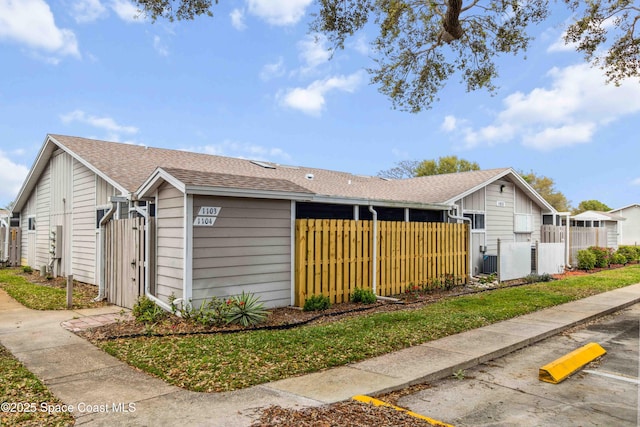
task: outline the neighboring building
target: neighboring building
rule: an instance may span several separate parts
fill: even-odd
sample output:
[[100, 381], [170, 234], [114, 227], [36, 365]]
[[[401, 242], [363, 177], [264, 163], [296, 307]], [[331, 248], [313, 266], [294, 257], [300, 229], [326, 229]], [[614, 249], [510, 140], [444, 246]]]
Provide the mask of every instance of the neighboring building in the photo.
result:
[[318, 169], [286, 166], [278, 164], [49, 134], [15, 202], [14, 213], [19, 212], [22, 230], [22, 262], [40, 270], [44, 265], [58, 275], [73, 274], [75, 279], [97, 285], [104, 279], [103, 230], [105, 221], [142, 216], [155, 225], [155, 241], [145, 240], [146, 287], [153, 297], [166, 304], [171, 295], [198, 303], [207, 297], [233, 295], [244, 291], [256, 293], [269, 307], [292, 304], [294, 227], [296, 218], [371, 219], [374, 208], [380, 221], [456, 222], [463, 217], [472, 224], [472, 274], [480, 273], [483, 254], [495, 253], [498, 239], [505, 242], [532, 242], [539, 240], [543, 215], [554, 217], [557, 213], [513, 169], [509, 168], [396, 180]]
[[620, 208], [611, 210], [608, 213], [617, 215], [625, 218], [626, 220], [618, 223], [619, 229], [619, 245], [633, 245], [635, 246], [640, 245], [640, 204], [631, 204]]
[[570, 217], [570, 227], [598, 229], [604, 229], [604, 238], [599, 238], [595, 245], [603, 247], [607, 247], [617, 249], [620, 243], [620, 224], [625, 221], [624, 217], [611, 213], [596, 211], [586, 211]]

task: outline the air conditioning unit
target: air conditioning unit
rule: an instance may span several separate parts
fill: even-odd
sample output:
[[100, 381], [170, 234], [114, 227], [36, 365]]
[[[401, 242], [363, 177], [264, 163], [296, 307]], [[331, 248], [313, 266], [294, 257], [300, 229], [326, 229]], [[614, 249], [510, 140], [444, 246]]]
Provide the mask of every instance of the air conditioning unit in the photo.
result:
[[496, 255], [484, 255], [483, 258], [483, 266], [482, 273], [487, 274], [493, 274], [497, 273], [498, 256]]

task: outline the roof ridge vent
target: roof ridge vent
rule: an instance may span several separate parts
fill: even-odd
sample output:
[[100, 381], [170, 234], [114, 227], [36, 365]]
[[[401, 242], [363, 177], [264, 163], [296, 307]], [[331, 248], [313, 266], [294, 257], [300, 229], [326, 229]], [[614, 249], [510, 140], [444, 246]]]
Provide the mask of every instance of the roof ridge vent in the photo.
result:
[[314, 174], [310, 173], [307, 173], [305, 176], [306, 179], [309, 180], [313, 180], [314, 178]]
[[261, 161], [251, 160], [250, 159], [250, 163], [261, 167], [267, 169], [276, 169], [276, 167], [275, 166]]

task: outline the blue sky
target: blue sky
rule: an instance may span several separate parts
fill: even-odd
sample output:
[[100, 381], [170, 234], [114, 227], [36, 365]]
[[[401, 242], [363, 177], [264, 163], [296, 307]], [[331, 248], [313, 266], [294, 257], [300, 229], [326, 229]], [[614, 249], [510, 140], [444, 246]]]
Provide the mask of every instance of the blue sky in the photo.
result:
[[262, 160], [373, 175], [406, 159], [433, 159], [451, 154], [478, 163], [483, 168], [509, 167], [550, 177], [575, 207], [582, 200], [597, 199], [614, 208], [640, 202], [640, 148], [637, 143], [640, 120], [640, 81], [627, 81], [620, 87], [605, 84], [601, 72], [584, 64], [581, 57], [560, 41], [569, 14], [561, 10], [542, 26], [531, 29], [537, 37], [526, 56], [500, 58], [499, 90], [492, 96], [486, 92], [467, 93], [455, 75], [430, 110], [415, 114], [393, 110], [390, 101], [373, 86], [365, 69], [373, 65], [369, 43], [376, 36], [365, 31], [348, 41], [346, 48], [330, 57], [324, 37], [309, 34], [308, 25], [314, 6], [311, 0], [229, 0], [213, 8], [214, 18], [203, 17], [189, 22], [151, 22], [139, 16], [129, 0], [0, 0], [0, 180], [0, 206], [10, 203], [18, 191], [48, 132]]

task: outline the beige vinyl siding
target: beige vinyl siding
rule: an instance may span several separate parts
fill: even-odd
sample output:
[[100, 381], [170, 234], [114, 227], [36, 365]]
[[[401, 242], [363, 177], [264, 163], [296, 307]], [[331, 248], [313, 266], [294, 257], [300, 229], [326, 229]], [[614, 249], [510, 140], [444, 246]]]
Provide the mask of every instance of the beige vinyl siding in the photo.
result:
[[41, 176], [37, 184], [35, 196], [36, 212], [36, 242], [35, 265], [31, 266], [36, 269], [40, 269], [44, 265], [48, 265], [50, 261], [50, 219], [49, 215], [50, 209], [50, 169], [48, 166]]
[[[485, 211], [485, 187], [467, 196], [462, 199], [462, 204], [461, 209], [464, 211], [482, 212]], [[456, 203], [459, 204], [459, 202]]]
[[156, 277], [156, 296], [165, 301], [172, 295], [182, 299], [183, 291], [184, 245], [184, 195], [179, 190], [165, 183], [158, 191], [156, 210], [156, 231], [157, 251], [156, 258], [157, 262]]
[[541, 218], [541, 209], [526, 193], [515, 187], [515, 214], [524, 214], [531, 215], [532, 221], [532, 226], [531, 233], [516, 233], [515, 236], [517, 242], [531, 242], [532, 244], [540, 240]]
[[95, 272], [96, 256], [96, 175], [77, 160], [74, 164], [73, 199], [74, 203], [73, 212], [73, 232], [72, 265], [72, 271], [75, 279], [87, 283], [96, 284]]
[[291, 302], [291, 205], [289, 201], [230, 198], [194, 197], [194, 218], [202, 206], [222, 207], [213, 227], [193, 227], [193, 304], [199, 304], [202, 300], [213, 296], [224, 297], [240, 294], [242, 291], [254, 293], [269, 307], [288, 306]]
[[73, 184], [74, 172], [73, 168], [74, 160], [69, 154], [59, 149], [52, 157], [50, 164], [51, 174], [51, 185], [50, 192], [51, 196], [50, 219], [50, 226], [62, 226], [62, 259], [54, 263], [54, 273], [63, 276], [72, 273], [71, 265], [73, 228]]
[[[487, 234], [486, 244], [487, 246], [487, 254], [497, 254], [497, 238], [504, 242], [514, 242], [514, 227], [513, 223], [514, 219], [514, 185], [510, 182], [501, 180], [491, 184], [486, 187], [487, 196], [486, 197], [486, 213], [485, 222]], [[500, 190], [501, 185], [505, 185], [504, 186], [501, 194]]]
[[95, 175], [95, 205], [100, 206], [110, 204], [109, 198], [117, 194], [116, 188], [110, 184], [99, 176]]

